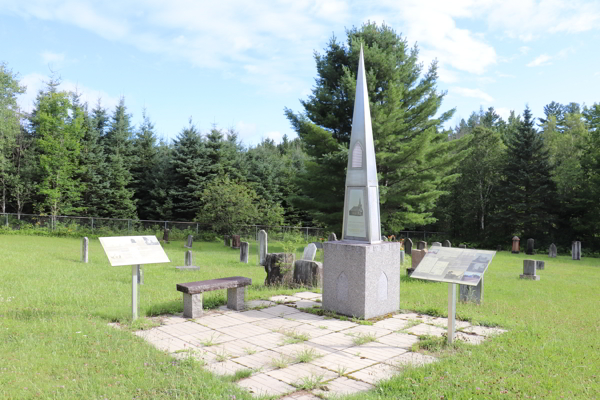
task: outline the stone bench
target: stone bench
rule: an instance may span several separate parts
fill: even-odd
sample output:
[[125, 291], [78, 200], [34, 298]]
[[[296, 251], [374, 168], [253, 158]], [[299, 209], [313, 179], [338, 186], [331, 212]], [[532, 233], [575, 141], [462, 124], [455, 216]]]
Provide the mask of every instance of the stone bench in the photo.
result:
[[203, 293], [209, 291], [227, 289], [227, 307], [234, 310], [240, 310], [244, 308], [245, 286], [251, 285], [252, 282], [250, 278], [242, 277], [232, 277], [209, 280], [177, 284], [177, 290], [183, 293], [184, 309], [184, 318], [197, 318], [203, 315], [202, 305]]

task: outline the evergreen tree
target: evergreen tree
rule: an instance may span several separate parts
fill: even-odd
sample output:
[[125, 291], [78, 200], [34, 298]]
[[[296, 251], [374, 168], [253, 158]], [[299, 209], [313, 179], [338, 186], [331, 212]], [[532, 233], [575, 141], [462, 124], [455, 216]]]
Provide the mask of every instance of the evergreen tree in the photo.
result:
[[535, 129], [530, 110], [527, 106], [522, 119], [515, 133], [507, 137], [507, 155], [503, 169], [504, 179], [502, 183], [503, 207], [503, 215], [506, 227], [513, 231], [509, 234], [514, 234], [527, 238], [534, 238], [541, 241], [549, 237], [555, 222], [554, 213], [555, 186], [551, 178], [552, 174], [548, 151], [545, 147], [541, 136]]
[[304, 195], [293, 198], [296, 205], [307, 210], [318, 220], [339, 229], [342, 219], [346, 167], [360, 46], [364, 44], [364, 54], [379, 179], [382, 223], [385, 230], [396, 231], [408, 226], [417, 226], [433, 222], [431, 211], [439, 196], [444, 193], [442, 186], [457, 178], [450, 171], [463, 157], [464, 140], [447, 141], [449, 132], [442, 132], [442, 124], [452, 116], [453, 110], [441, 113], [436, 119], [444, 94], [436, 92], [437, 65], [434, 61], [426, 72], [418, 62], [418, 48], [409, 49], [406, 41], [387, 26], [368, 23], [360, 28], [347, 31], [348, 43], [344, 46], [332, 38], [324, 55], [315, 54], [318, 75], [312, 95], [302, 103], [305, 113], [299, 115], [286, 108], [286, 114], [302, 141], [311, 160], [306, 162], [306, 171], [299, 176], [298, 183]]
[[587, 240], [591, 248], [600, 249], [600, 239], [597, 234], [600, 223], [600, 203], [598, 200], [600, 197], [600, 104], [595, 103], [590, 107], [584, 107], [583, 114], [588, 133], [586, 143], [581, 162], [583, 175], [582, 192], [578, 197], [582, 199], [586, 211], [582, 218], [573, 218], [571, 222], [575, 229], [576, 239]]
[[158, 156], [157, 152], [156, 141], [157, 141], [153, 125], [144, 108], [143, 113], [143, 122], [137, 131], [134, 141], [134, 151], [138, 160], [132, 169], [134, 196], [137, 206], [137, 212], [140, 219], [149, 219], [153, 213], [151, 205], [152, 201], [150, 193], [153, 189], [154, 181], [153, 175]]
[[150, 205], [147, 211], [146, 218], [153, 220], [169, 220], [173, 219], [173, 198], [172, 193], [173, 184], [172, 180], [175, 175], [172, 164], [172, 159], [173, 149], [165, 141], [161, 140], [157, 146], [156, 161], [151, 172], [152, 183], [150, 186]]

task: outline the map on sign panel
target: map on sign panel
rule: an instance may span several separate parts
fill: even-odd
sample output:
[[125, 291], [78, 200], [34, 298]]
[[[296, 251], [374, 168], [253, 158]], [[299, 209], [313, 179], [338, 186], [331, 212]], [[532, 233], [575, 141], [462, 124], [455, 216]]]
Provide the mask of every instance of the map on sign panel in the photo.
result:
[[99, 239], [108, 258], [112, 266], [135, 265], [162, 263], [170, 262], [160, 243], [155, 236], [128, 236], [124, 237], [100, 237]]
[[475, 286], [478, 284], [492, 259], [496, 253], [495, 251], [480, 250], [434, 246], [429, 249], [427, 253], [410, 276], [413, 278]]

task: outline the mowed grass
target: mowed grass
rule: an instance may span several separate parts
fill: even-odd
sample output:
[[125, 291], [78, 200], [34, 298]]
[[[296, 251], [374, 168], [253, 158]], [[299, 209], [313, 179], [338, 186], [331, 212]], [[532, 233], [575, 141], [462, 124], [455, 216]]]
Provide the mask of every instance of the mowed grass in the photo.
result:
[[[90, 240], [90, 264], [79, 263], [81, 240], [22, 236], [0, 236], [0, 360], [0, 398], [13, 399], [41, 398], [64, 399], [251, 399], [250, 395], [228, 380], [208, 373], [195, 361], [176, 361], [125, 330], [106, 326], [111, 321], [129, 322], [131, 315], [131, 266], [111, 267], [97, 240]], [[506, 399], [543, 398], [592, 399], [600, 397], [600, 259], [571, 260], [567, 257], [552, 259], [542, 254], [533, 258], [546, 261], [546, 269], [538, 272], [542, 279], [538, 282], [519, 280], [523, 259], [532, 257], [501, 252], [495, 257], [485, 276], [484, 302], [482, 306], [458, 304], [457, 317], [488, 326], [500, 326], [510, 331], [478, 346], [461, 345], [439, 352], [440, 362], [419, 368], [406, 368], [400, 376], [377, 386], [373, 391], [348, 397], [358, 399]], [[140, 316], [182, 312], [182, 296], [175, 289], [176, 283], [239, 275], [252, 278], [253, 284], [248, 290], [247, 299], [267, 298], [275, 294], [292, 294], [295, 290], [263, 287], [265, 272], [257, 263], [256, 244], [251, 244], [249, 265], [239, 263], [239, 251], [227, 248], [221, 243], [194, 243], [194, 264], [201, 267], [200, 271], [179, 271], [174, 268], [184, 262], [183, 242], [174, 242], [164, 247], [172, 263], [144, 266], [144, 285], [139, 288]], [[447, 311], [447, 284], [408, 279], [402, 268], [401, 309], [446, 316]], [[215, 306], [225, 303], [225, 291], [206, 293], [204, 305]], [[274, 243], [270, 243], [270, 252], [283, 251]]]

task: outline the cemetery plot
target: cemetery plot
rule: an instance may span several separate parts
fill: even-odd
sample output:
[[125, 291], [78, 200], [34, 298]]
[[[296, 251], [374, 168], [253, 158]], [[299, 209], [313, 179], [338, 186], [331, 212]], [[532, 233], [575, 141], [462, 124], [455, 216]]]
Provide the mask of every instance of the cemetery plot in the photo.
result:
[[430, 250], [412, 273], [410, 277], [428, 280], [476, 286], [479, 282], [496, 252], [494, 251], [453, 248], [434, 246]]

